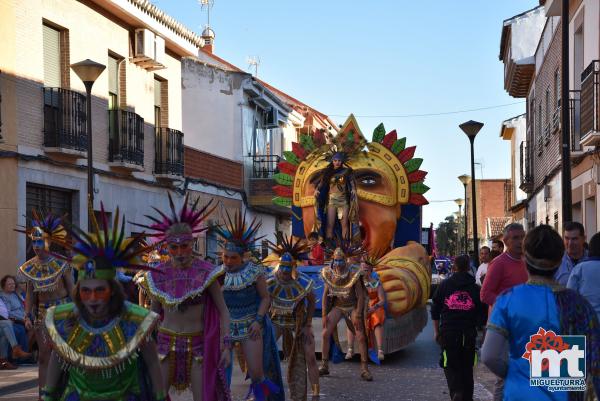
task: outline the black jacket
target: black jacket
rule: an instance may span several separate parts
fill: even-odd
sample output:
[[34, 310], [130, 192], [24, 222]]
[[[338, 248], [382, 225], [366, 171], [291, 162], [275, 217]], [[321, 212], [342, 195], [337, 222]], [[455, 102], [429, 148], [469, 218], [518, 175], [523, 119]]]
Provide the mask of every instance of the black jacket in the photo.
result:
[[480, 302], [480, 288], [475, 282], [475, 278], [467, 272], [455, 272], [453, 275], [443, 281], [439, 286], [432, 299], [431, 314], [432, 320], [441, 320], [440, 325], [440, 331], [453, 330], [462, 330], [474, 328], [485, 323], [485, 305]]

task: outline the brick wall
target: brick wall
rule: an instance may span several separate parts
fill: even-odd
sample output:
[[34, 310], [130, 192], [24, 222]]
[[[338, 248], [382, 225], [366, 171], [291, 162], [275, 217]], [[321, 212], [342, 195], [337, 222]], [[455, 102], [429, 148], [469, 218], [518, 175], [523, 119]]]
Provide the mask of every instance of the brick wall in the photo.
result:
[[[527, 126], [530, 131], [528, 139], [531, 145], [533, 162], [533, 176], [534, 190], [543, 185], [550, 172], [559, 165], [561, 156], [561, 131], [552, 129], [552, 121], [553, 115], [557, 109], [557, 99], [555, 77], [556, 71], [560, 68], [561, 54], [561, 41], [562, 29], [560, 23], [555, 32], [540, 68], [533, 82], [534, 97], [527, 97], [528, 117]], [[549, 88], [549, 108], [546, 107], [546, 92]], [[545, 133], [545, 129], [548, 125], [549, 132], [547, 136]], [[540, 116], [540, 104], [542, 112]]]
[[189, 147], [185, 147], [184, 154], [185, 165], [184, 170], [185, 177], [201, 179], [213, 183], [236, 189], [243, 189], [243, 167], [242, 163], [215, 156]]
[[[502, 217], [508, 215], [505, 209], [504, 196], [504, 189], [505, 183], [510, 183], [509, 179], [486, 179], [482, 180], [476, 180], [477, 214], [478, 235], [481, 240], [485, 232], [485, 226], [487, 218], [494, 217]], [[467, 187], [467, 212], [469, 237], [472, 237], [473, 228], [472, 225], [472, 213], [471, 188], [469, 184]]]

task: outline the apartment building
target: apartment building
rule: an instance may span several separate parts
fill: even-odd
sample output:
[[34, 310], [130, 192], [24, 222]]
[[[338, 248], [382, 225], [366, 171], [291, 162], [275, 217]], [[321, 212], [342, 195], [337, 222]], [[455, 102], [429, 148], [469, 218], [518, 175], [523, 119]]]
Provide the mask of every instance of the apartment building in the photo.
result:
[[[561, 147], [562, 124], [561, 117], [561, 107], [568, 107], [569, 117], [570, 153], [573, 220], [583, 223], [589, 233], [595, 233], [598, 227], [598, 204], [596, 194], [599, 181], [598, 176], [597, 146], [600, 142], [599, 114], [600, 30], [598, 22], [600, 14], [600, 0], [569, 1], [569, 99], [561, 99], [561, 60], [562, 48], [561, 1], [541, 1], [539, 7], [505, 21], [502, 34], [500, 59], [505, 64], [505, 88], [511, 96], [527, 99], [526, 136], [519, 145], [515, 143], [513, 161], [518, 162], [519, 176], [519, 188], [526, 192], [525, 208], [527, 225], [550, 224], [558, 230], [562, 230]], [[519, 59], [510, 51], [525, 42], [525, 56]], [[531, 52], [531, 38], [537, 38], [535, 50]], [[528, 27], [529, 31], [515, 29], [519, 24]], [[532, 35], [541, 28], [539, 36]]]
[[[25, 225], [33, 207], [67, 214], [74, 223], [85, 225], [88, 218], [87, 197], [87, 144], [92, 140], [95, 193], [94, 212], [100, 210], [100, 200], [110, 215], [119, 207], [129, 220], [143, 222], [150, 206], [167, 207], [167, 191], [184, 190], [184, 134], [182, 128], [181, 59], [195, 55], [202, 44], [201, 38], [144, 0], [50, 0], [33, 1], [1, 0], [0, 5], [0, 29], [3, 39], [0, 43], [0, 85], [1, 107], [0, 179], [3, 189], [0, 194], [0, 251], [4, 256], [4, 263], [0, 264], [0, 274], [11, 273], [27, 257], [27, 242], [25, 237], [12, 231], [18, 225]], [[107, 66], [92, 87], [91, 115], [87, 115], [84, 84], [69, 66], [86, 58]], [[91, 136], [86, 130], [87, 118], [92, 118]], [[127, 223], [127, 231], [134, 232], [137, 228]]]
[[510, 216], [510, 221], [519, 223], [526, 227], [527, 223], [526, 215], [527, 195], [520, 187], [520, 182], [521, 170], [525, 161], [521, 157], [521, 147], [525, 144], [527, 131], [526, 122], [526, 113], [510, 118], [502, 122], [500, 136], [503, 140], [510, 141], [511, 167], [511, 173], [510, 180], [506, 183], [504, 196], [506, 213]]

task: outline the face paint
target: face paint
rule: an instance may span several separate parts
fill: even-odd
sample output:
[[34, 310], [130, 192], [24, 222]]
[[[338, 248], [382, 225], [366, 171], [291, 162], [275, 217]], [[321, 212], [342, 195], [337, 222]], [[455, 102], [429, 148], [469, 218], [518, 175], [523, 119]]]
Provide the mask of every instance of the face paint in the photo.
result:
[[95, 288], [81, 287], [79, 291], [80, 297], [83, 302], [94, 301], [109, 302], [111, 295], [111, 291], [109, 287], [99, 287]]
[[45, 247], [45, 240], [43, 239], [34, 239], [31, 241], [33, 249], [44, 249]]
[[284, 273], [291, 273], [293, 269], [293, 267], [291, 266], [281, 265], [280, 264], [278, 269]]
[[332, 266], [335, 267], [344, 267], [345, 265], [346, 264], [344, 259], [334, 259], [332, 263]]
[[227, 250], [223, 252], [223, 263], [227, 268], [234, 269], [242, 265], [243, 264], [243, 260], [241, 255], [236, 252]]
[[187, 264], [192, 260], [193, 254], [193, 249], [191, 241], [186, 241], [180, 243], [174, 242], [168, 243], [168, 252], [176, 266], [183, 266]]

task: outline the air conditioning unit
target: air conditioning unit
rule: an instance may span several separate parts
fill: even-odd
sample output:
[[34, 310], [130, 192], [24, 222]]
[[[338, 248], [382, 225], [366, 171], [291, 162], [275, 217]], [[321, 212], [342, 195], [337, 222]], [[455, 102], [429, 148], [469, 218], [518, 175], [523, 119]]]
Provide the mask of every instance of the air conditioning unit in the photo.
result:
[[269, 110], [264, 113], [264, 117], [263, 128], [276, 128], [280, 125], [278, 124], [279, 118], [278, 111], [276, 108], [272, 107]]
[[154, 60], [155, 60], [157, 64], [159, 64], [163, 66], [165, 65], [165, 40], [161, 37], [159, 36], [155, 36], [154, 47]]
[[[147, 29], [135, 29], [135, 49], [134, 60], [138, 61], [145, 60], [151, 60], [155, 58], [155, 34], [151, 31]], [[164, 46], [163, 47], [163, 53], [164, 51]]]

